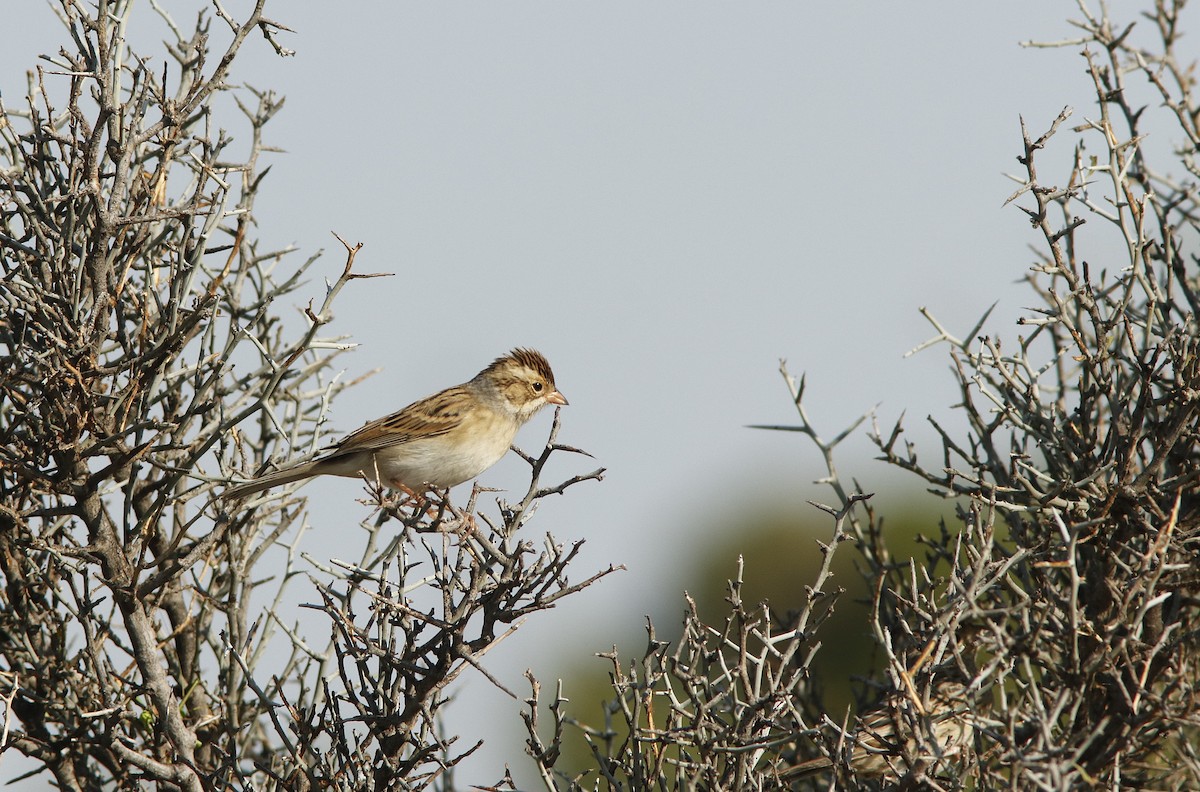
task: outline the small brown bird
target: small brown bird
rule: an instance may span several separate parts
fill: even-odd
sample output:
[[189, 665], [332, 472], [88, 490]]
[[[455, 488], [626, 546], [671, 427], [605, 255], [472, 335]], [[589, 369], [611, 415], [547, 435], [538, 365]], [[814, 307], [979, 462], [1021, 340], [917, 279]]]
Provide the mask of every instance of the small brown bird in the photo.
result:
[[313, 460], [293, 464], [224, 491], [224, 498], [239, 498], [282, 484], [321, 475], [365, 477], [408, 492], [451, 487], [476, 477], [496, 463], [508, 451], [519, 428], [547, 404], [568, 405], [566, 398], [557, 390], [553, 373], [545, 357], [534, 350], [518, 348], [492, 362], [471, 380], [408, 405], [400, 411], [368, 423]]
[[[896, 782], [918, 767], [922, 769], [935, 765], [942, 760], [960, 756], [974, 738], [974, 727], [970, 716], [968, 690], [959, 679], [943, 679], [929, 684], [921, 698], [921, 713], [908, 693], [892, 690], [880, 704], [860, 718], [855, 732], [848, 736], [849, 765], [857, 776], [865, 778], [886, 778]], [[835, 762], [827, 756], [804, 761], [781, 770], [779, 778], [788, 781], [810, 776], [832, 768]]]

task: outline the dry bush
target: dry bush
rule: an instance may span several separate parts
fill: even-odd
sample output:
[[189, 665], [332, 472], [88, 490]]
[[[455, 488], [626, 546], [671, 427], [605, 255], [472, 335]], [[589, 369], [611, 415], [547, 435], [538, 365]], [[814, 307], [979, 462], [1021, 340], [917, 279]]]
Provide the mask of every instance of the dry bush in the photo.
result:
[[[308, 558], [301, 550], [307, 523], [302, 500], [287, 488], [248, 504], [225, 504], [217, 496], [228, 478], [320, 446], [328, 403], [344, 388], [331, 364], [350, 345], [324, 334], [337, 295], [355, 280], [353, 246], [316, 308], [303, 283], [317, 271], [317, 257], [296, 263], [291, 249], [267, 249], [254, 238], [265, 129], [283, 100], [232, 80], [238, 51], [254, 42], [284, 56], [280, 25], [263, 16], [263, 1], [237, 21], [216, 2], [187, 29], [152, 2], [170, 38], [164, 59], [133, 51], [126, 32], [154, 18], [134, 18], [130, 2], [58, 2], [68, 45], [37, 69], [24, 107], [0, 107], [0, 669], [4, 750], [21, 754], [58, 789], [411, 789], [452, 787], [450, 769], [474, 748], [441, 731], [447, 685], [472, 668], [523, 619], [608, 573], [567, 582], [579, 546], [532, 540], [528, 523], [539, 499], [601, 475], [601, 469], [546, 486], [539, 479], [548, 456], [576, 451], [557, 442], [558, 421], [542, 454], [530, 457], [530, 489], [490, 518], [471, 501], [459, 508], [443, 501], [423, 510], [376, 489], [366, 495], [375, 512], [357, 525], [338, 527], [361, 546], [354, 561]], [[293, 301], [305, 304], [299, 328], [280, 319]], [[294, 600], [312, 605], [303, 620]]]
[[[931, 418], [944, 446], [929, 464], [906, 439], [902, 425], [871, 432], [884, 458], [958, 503], [958, 524], [937, 529], [923, 558], [893, 559], [884, 543], [879, 517], [839, 477], [832, 453], [842, 436], [823, 442], [804, 412], [802, 382], [785, 374], [802, 423], [773, 429], [799, 431], [815, 442], [826, 462], [836, 528], [801, 614], [781, 614], [739, 600], [740, 580], [732, 583], [726, 624], [706, 625], [689, 609], [678, 646], [651, 640], [643, 657], [625, 662], [612, 656], [615, 696], [601, 719], [566, 717], [552, 701], [554, 739], [530, 737], [548, 783], [562, 789], [1200, 789], [1200, 671], [1196, 664], [1200, 546], [1200, 367], [1197, 319], [1197, 148], [1200, 132], [1193, 63], [1178, 61], [1182, 2], [1161, 1], [1132, 26], [1080, 2], [1079, 40], [1052, 45], [1082, 48], [1098, 104], [1082, 118], [1068, 108], [1043, 130], [1024, 133], [1013, 201], [1028, 215], [1037, 239], [1027, 282], [1039, 307], [1020, 321], [1021, 336], [983, 332], [988, 316], [963, 339], [956, 338], [927, 314], [939, 334], [926, 345], [947, 344], [967, 429], [959, 436]], [[825, 589], [829, 556], [851, 541], [873, 596], [871, 625], [887, 677], [865, 685], [858, 720], [821, 709], [808, 661], [820, 648], [820, 621], [838, 592]], [[590, 742], [597, 766], [580, 775], [555, 770], [545, 746], [564, 740], [575, 728]], [[1176, 146], [1161, 167], [1152, 166], [1145, 137], [1150, 129]], [[1043, 153], [1061, 152], [1066, 172], [1047, 179]]]

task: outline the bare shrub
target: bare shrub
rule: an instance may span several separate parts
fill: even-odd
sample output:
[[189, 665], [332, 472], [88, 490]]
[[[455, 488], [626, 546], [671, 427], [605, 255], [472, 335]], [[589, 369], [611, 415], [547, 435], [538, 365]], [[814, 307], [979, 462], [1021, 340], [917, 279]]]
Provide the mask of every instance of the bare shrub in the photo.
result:
[[[798, 426], [769, 427], [808, 435], [825, 458], [836, 524], [825, 558], [851, 539], [874, 597], [871, 627], [888, 673], [865, 687], [859, 719], [822, 711], [808, 674], [810, 657], [820, 649], [820, 615], [834, 598], [822, 571], [801, 614], [784, 615], [743, 603], [733, 582], [726, 625], [707, 626], [689, 609], [680, 641], [673, 649], [651, 638], [644, 657], [626, 663], [612, 657], [615, 695], [603, 719], [567, 718], [553, 701], [555, 744], [577, 727], [592, 746], [597, 767], [581, 778], [555, 773], [541, 738], [530, 736], [548, 782], [561, 788], [794, 789], [1194, 789], [1200, 786], [1200, 761], [1196, 754], [1200, 680], [1196, 663], [1200, 537], [1200, 429], [1200, 367], [1197, 325], [1197, 151], [1200, 108], [1194, 95], [1194, 63], [1179, 61], [1181, 2], [1156, 2], [1135, 27], [1080, 3], [1079, 40], [1053, 46], [1081, 46], [1098, 103], [1082, 120], [1069, 108], [1039, 131], [1023, 130], [1016, 201], [1034, 228], [1036, 261], [1026, 278], [1038, 305], [1020, 323], [1023, 335], [982, 334], [988, 317], [959, 340], [927, 314], [938, 335], [924, 345], [947, 344], [968, 429], [960, 438], [931, 417], [944, 442], [930, 465], [906, 439], [902, 425], [871, 432], [884, 458], [958, 503], [959, 524], [937, 529], [923, 558], [894, 559], [884, 542], [879, 517], [841, 480], [832, 457], [838, 440], [823, 442], [803, 410], [803, 384], [785, 375], [802, 420]], [[1152, 166], [1144, 137], [1150, 128], [1176, 145], [1164, 167]], [[1068, 152], [1062, 177], [1046, 178], [1043, 153]]]
[[[542, 454], [528, 457], [532, 481], [525, 497], [489, 518], [472, 499], [461, 509], [444, 500], [405, 504], [379, 490], [367, 492], [375, 514], [342, 530], [362, 543], [356, 562], [307, 558], [300, 548], [307, 525], [302, 500], [288, 489], [236, 508], [216, 498], [228, 477], [321, 446], [326, 409], [343, 387], [331, 364], [350, 344], [325, 334], [337, 295], [354, 280], [355, 245], [317, 307], [301, 285], [317, 271], [316, 257], [295, 264], [292, 249], [268, 249], [256, 241], [255, 199], [264, 174], [265, 130], [283, 99], [231, 80], [237, 54], [254, 39], [289, 55], [278, 40], [284, 28], [263, 15], [263, 2], [237, 21], [217, 2], [187, 30], [152, 2], [171, 36], [164, 63], [130, 49], [131, 3], [58, 3], [69, 45], [39, 68], [25, 104], [0, 115], [0, 576], [0, 690], [4, 703], [3, 749], [26, 755], [61, 790], [156, 787], [172, 789], [414, 789], [452, 786], [448, 770], [474, 749], [441, 732], [439, 716], [450, 683], [482, 658], [522, 620], [607, 573], [567, 582], [578, 545], [531, 541], [527, 524], [540, 499], [602, 474], [602, 469], [543, 486], [540, 473], [550, 455], [577, 451], [557, 442], [558, 422]], [[290, 300], [306, 303], [298, 329], [280, 319]], [[313, 606], [304, 622], [290, 603], [299, 597]], [[241, 111], [226, 120], [217, 107]]]

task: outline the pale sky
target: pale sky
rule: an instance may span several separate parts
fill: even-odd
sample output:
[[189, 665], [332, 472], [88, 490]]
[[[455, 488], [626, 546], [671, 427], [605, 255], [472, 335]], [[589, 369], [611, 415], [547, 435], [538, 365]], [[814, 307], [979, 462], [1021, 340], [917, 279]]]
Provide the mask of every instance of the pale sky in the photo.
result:
[[[357, 267], [397, 277], [353, 283], [342, 293], [331, 330], [362, 345], [343, 361], [349, 377], [379, 366], [383, 372], [339, 399], [331, 416], [338, 434], [474, 374], [494, 357], [519, 344], [545, 352], [568, 399], [561, 441], [586, 448], [610, 473], [547, 503], [529, 530], [588, 542], [575, 578], [613, 562], [630, 568], [528, 624], [492, 658], [497, 676], [523, 693], [522, 669], [532, 666], [549, 690], [566, 668], [554, 651], [570, 644], [584, 657], [639, 629], [645, 612], [682, 611], [681, 583], [665, 570], [698, 553], [693, 517], [743, 498], [828, 499], [817, 453], [798, 436], [752, 431], [747, 423], [789, 423], [795, 415], [777, 371], [779, 357], [808, 377], [809, 414], [830, 437], [875, 403], [886, 427], [903, 412], [930, 459], [941, 452], [921, 423], [958, 400], [943, 348], [901, 358], [934, 332], [917, 313], [925, 305], [953, 332], [966, 333], [989, 304], [999, 301], [989, 329], [1016, 337], [1013, 321], [1032, 300], [1016, 283], [1031, 262], [1029, 222], [1014, 206], [1004, 207], [1020, 147], [1019, 114], [1037, 134], [1069, 103], [1080, 120], [1094, 114], [1083, 60], [1074, 50], [1024, 50], [1019, 41], [1068, 38], [1078, 5], [1068, 0], [977, 3], [925, 0], [902, 3], [703, 2], [501, 3], [269, 3], [267, 14], [296, 31], [279, 37], [297, 56], [280, 60], [257, 35], [245, 44], [233, 78], [287, 95], [286, 107], [267, 128], [268, 142], [281, 148], [256, 205], [258, 232], [267, 245], [297, 244], [296, 265], [319, 247], [328, 252], [316, 271], [336, 278], [343, 255], [330, 230], [364, 244]], [[450, 716], [467, 741], [492, 740], [457, 779], [463, 784], [495, 782], [505, 761], [524, 770], [519, 744], [490, 738], [521, 731], [518, 710], [470, 672]], [[19, 105], [36, 53], [56, 50], [65, 36], [44, 4], [6, 3], [0, 86], [7, 106]], [[352, 480], [318, 480], [303, 490], [313, 500], [309, 553], [346, 556], [344, 524], [360, 491]], [[861, 438], [847, 444], [840, 466], [868, 487], [895, 490], [907, 480], [872, 461], [871, 445]], [[149, 5], [139, 3], [132, 23], [145, 55], [167, 34]], [[481, 479], [487, 485], [517, 488], [524, 466], [511, 455]], [[539, 449], [550, 421], [545, 414], [521, 432], [519, 445]], [[594, 468], [590, 460], [563, 460], [550, 474], [564, 477]], [[301, 295], [321, 299], [324, 285], [314, 280]], [[1070, 144], [1065, 136], [1053, 157], [1065, 163]], [[232, 114], [225, 120], [236, 136], [245, 129]], [[484, 705], [492, 729], [478, 732]]]

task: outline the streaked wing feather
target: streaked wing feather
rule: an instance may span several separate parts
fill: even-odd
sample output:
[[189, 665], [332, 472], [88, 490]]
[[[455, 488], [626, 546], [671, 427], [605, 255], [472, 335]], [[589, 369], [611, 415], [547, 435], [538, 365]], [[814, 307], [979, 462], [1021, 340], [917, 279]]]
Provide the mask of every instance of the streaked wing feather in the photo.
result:
[[443, 435], [461, 424], [463, 410], [470, 402], [470, 398], [460, 385], [409, 405], [397, 412], [368, 423], [346, 437], [328, 452], [327, 458], [360, 451], [374, 451], [408, 442], [415, 438], [424, 438]]

